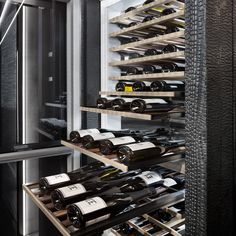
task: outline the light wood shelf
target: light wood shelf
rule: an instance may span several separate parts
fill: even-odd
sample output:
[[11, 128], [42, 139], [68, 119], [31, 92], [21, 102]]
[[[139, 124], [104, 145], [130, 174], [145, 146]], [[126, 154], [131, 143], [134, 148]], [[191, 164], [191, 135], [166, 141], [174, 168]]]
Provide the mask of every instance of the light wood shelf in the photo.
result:
[[177, 51], [179, 52], [175, 52], [163, 54], [151, 56], [148, 56], [132, 59], [120, 61], [114, 61], [109, 63], [110, 66], [119, 66], [132, 65], [143, 64], [151, 62], [166, 60], [177, 59], [185, 59], [185, 52], [183, 51]]
[[109, 37], [115, 37], [127, 34], [131, 32], [144, 29], [155, 25], [163, 23], [168, 21], [175, 20], [173, 19], [184, 17], [185, 12], [183, 11], [185, 10], [180, 10], [180, 11], [167, 15], [159, 17], [159, 18], [149, 21], [130, 27], [114, 32], [110, 33]]
[[182, 109], [176, 108], [168, 112], [164, 112], [148, 113], [135, 113], [128, 111], [117, 111], [106, 109], [100, 109], [92, 107], [81, 107], [81, 111], [97, 113], [103, 114], [114, 115], [131, 118], [145, 120], [154, 120], [159, 119], [170, 118], [174, 116], [176, 116], [176, 114], [180, 114], [184, 113], [184, 110]]
[[164, 80], [162, 79], [168, 80], [184, 80], [185, 78], [185, 72], [183, 71], [179, 71], [181, 72], [176, 72], [162, 73], [144, 74], [138, 75], [120, 76], [115, 77], [111, 77], [108, 79], [115, 81], [140, 81], [138, 80], [145, 81], [154, 81], [158, 79]]
[[139, 41], [117, 46], [110, 48], [110, 51], [115, 52], [117, 52], [125, 50], [130, 48], [134, 48], [141, 47], [145, 45], [160, 44], [167, 44], [171, 43], [178, 44], [185, 44], [185, 38], [184, 40], [185, 33], [184, 29], [183, 31], [176, 32], [163, 35], [160, 36], [147, 39], [144, 39]]
[[152, 91], [144, 92], [124, 92], [108, 91], [109, 92], [104, 91], [100, 91], [99, 94], [99, 95], [114, 96], [124, 96], [141, 97], [178, 97], [182, 96], [183, 98], [183, 92], [150, 92]]
[[181, 9], [184, 9], [185, 5], [185, 4], [175, 0], [157, 0], [151, 3], [137, 8], [129, 12], [125, 13], [122, 14], [118, 16], [111, 19], [110, 18], [110, 23], [116, 23], [121, 22], [126, 19], [134, 16], [138, 14], [148, 10], [149, 9], [165, 4], [170, 3], [172, 3], [178, 6], [180, 10]]

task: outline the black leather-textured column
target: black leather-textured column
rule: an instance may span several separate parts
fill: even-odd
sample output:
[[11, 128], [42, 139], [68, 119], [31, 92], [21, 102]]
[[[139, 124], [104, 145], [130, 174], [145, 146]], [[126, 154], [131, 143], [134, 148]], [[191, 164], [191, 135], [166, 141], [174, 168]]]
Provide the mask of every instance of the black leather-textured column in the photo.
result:
[[226, 236], [234, 235], [234, 226], [233, 222], [234, 208], [234, 102], [233, 83], [234, 79], [233, 68], [233, 0], [186, 0], [186, 38], [187, 42], [186, 55], [187, 70], [186, 73], [187, 91], [186, 95], [187, 121], [187, 156], [186, 160], [187, 176], [186, 213], [187, 224], [186, 235], [192, 236], [199, 235], [228, 235]]

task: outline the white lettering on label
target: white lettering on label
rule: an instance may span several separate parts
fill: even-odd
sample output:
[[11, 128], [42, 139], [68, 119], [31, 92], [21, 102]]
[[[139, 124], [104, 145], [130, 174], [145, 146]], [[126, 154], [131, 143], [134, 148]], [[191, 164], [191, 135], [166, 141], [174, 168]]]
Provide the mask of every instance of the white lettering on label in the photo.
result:
[[153, 143], [149, 142], [141, 142], [136, 144], [125, 145], [128, 147], [133, 151], [137, 151], [151, 148], [154, 148], [155, 146]]
[[63, 173], [61, 174], [56, 175], [45, 177], [45, 178], [47, 181], [49, 185], [53, 185], [65, 182], [70, 181], [70, 179], [68, 175]]
[[161, 99], [142, 99], [147, 103], [156, 103], [163, 104], [167, 104], [167, 102], [165, 100]]
[[158, 173], [151, 171], [146, 171], [141, 174], [139, 175], [138, 176], [143, 179], [146, 184], [146, 185], [150, 185], [156, 183], [157, 183], [163, 180], [161, 176], [161, 175], [158, 174]]
[[108, 140], [111, 141], [113, 145], [120, 145], [130, 143], [136, 142], [134, 138], [127, 136], [124, 137], [111, 139]]
[[80, 134], [80, 137], [83, 137], [87, 135], [94, 134], [98, 134], [101, 132], [97, 129], [89, 129], [85, 130], [81, 130], [77, 132]]
[[81, 194], [86, 192], [86, 191], [85, 187], [81, 184], [74, 184], [76, 185], [72, 185], [57, 189], [62, 193], [62, 194], [64, 198], [67, 198]]
[[165, 84], [185, 84], [181, 81], [173, 81], [169, 80], [171, 81], [167, 80], [165, 80], [163, 81], [167, 83]]
[[[88, 214], [95, 211], [102, 209], [107, 207], [107, 205], [105, 201], [102, 198], [98, 197], [93, 197], [95, 198], [87, 199], [87, 200], [76, 203], [75, 204], [81, 211], [83, 215]], [[86, 221], [86, 226], [88, 226], [99, 222], [108, 219], [110, 216], [110, 214], [109, 214], [102, 216], [95, 219], [91, 220], [87, 222]]]

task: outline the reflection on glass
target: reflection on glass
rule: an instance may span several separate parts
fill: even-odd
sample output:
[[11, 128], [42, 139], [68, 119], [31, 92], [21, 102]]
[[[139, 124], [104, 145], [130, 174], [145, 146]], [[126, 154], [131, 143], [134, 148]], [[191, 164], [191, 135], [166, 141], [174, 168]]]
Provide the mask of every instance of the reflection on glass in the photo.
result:
[[48, 144], [66, 137], [67, 126], [66, 119], [67, 109], [66, 78], [66, 8], [64, 4], [53, 1], [48, 2], [40, 1], [44, 5], [40, 6], [21, 6], [24, 1], [18, 4], [14, 4], [11, 2], [9, 6], [5, 7], [8, 1], [0, 2], [1, 13], [6, 12], [0, 25], [0, 39], [4, 38], [0, 47], [0, 152], [9, 152], [24, 149], [29, 149], [37, 147], [43, 147], [45, 142]]

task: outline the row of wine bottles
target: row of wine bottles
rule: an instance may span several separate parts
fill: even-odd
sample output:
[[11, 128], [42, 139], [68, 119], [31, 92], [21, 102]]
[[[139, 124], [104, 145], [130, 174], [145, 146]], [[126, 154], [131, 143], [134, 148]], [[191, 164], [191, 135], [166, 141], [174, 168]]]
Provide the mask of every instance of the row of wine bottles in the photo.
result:
[[178, 107], [182, 107], [183, 106], [183, 102], [177, 103], [175, 103], [171, 101], [159, 98], [157, 99], [151, 99], [131, 98], [123, 98], [125, 97], [119, 98], [114, 98], [110, 97], [112, 98], [101, 98], [97, 99], [97, 108], [102, 109], [112, 109], [116, 111], [130, 111], [136, 113], [140, 113], [161, 112], [167, 112], [172, 110]]
[[140, 66], [130, 67], [125, 67], [121, 68], [121, 76], [126, 76], [144, 74], [163, 73], [170, 72], [185, 71], [185, 63], [179, 62], [167, 62], [163, 63], [164, 62], [157, 64]]
[[115, 87], [116, 91], [121, 92], [128, 92], [132, 91], [136, 92], [143, 91], [151, 91], [155, 92], [162, 91], [177, 91], [184, 92], [185, 90], [185, 83], [184, 81], [166, 80], [156, 80], [158, 81], [148, 82], [139, 81], [131, 82], [125, 82], [119, 81], [116, 85]]
[[86, 130], [72, 131], [70, 135], [70, 140], [75, 143], [82, 143], [83, 147], [88, 149], [95, 148], [99, 148], [102, 154], [106, 155], [116, 153], [119, 161], [126, 164], [143, 160], [148, 160], [162, 157], [168, 154], [172, 155], [181, 154], [185, 152], [185, 143], [183, 135], [175, 139], [170, 139], [168, 131], [164, 129], [158, 129], [154, 131], [148, 132], [137, 132], [128, 130], [114, 131], [107, 130], [103, 129], [88, 129]]
[[136, 170], [128, 172], [122, 172], [110, 166], [105, 166], [100, 163], [93, 163], [75, 171], [67, 173], [63, 173], [58, 175], [44, 177], [40, 179], [40, 188], [43, 194], [44, 193], [50, 194], [54, 207], [58, 210], [67, 208], [67, 216], [75, 228], [83, 228], [107, 219], [120, 213], [132, 204], [136, 203], [140, 200], [149, 197], [157, 197], [164, 194], [167, 194], [171, 191], [181, 190], [184, 189], [185, 181], [184, 175], [175, 172], [158, 166], [154, 167], [150, 170], [143, 172]]
[[169, 44], [160, 49], [156, 48], [151, 48], [144, 51], [143, 52], [139, 52], [131, 50], [124, 52], [119, 52], [119, 53], [121, 56], [121, 60], [126, 60], [133, 59], [150, 56], [154, 56], [163, 54], [168, 53], [178, 52], [181, 51], [185, 51], [185, 46], [181, 45], [177, 45]]

